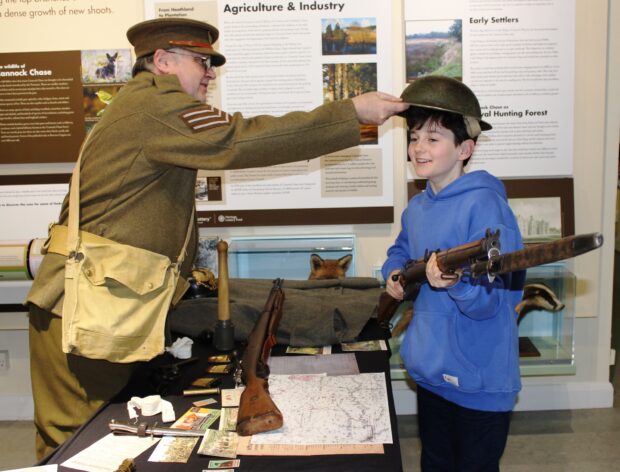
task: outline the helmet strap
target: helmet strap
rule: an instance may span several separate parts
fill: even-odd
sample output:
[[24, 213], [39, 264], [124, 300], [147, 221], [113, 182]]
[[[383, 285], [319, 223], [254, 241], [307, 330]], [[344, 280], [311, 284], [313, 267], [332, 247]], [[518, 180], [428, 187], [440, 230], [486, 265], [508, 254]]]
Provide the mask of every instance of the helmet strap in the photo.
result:
[[474, 138], [480, 135], [482, 130], [481, 129], [479, 122], [476, 118], [469, 116], [463, 116], [467, 132], [470, 137]]

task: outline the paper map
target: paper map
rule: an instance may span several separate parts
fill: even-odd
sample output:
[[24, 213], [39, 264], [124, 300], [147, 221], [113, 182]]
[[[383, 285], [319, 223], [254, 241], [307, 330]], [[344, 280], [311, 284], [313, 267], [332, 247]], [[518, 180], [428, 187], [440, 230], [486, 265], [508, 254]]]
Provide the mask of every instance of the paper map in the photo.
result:
[[332, 376], [318, 375], [269, 375], [269, 389], [270, 395], [284, 416], [284, 426], [275, 431], [254, 435], [251, 440], [252, 444], [375, 444], [392, 443], [392, 437], [385, 377], [383, 373], [363, 373], [365, 374]]

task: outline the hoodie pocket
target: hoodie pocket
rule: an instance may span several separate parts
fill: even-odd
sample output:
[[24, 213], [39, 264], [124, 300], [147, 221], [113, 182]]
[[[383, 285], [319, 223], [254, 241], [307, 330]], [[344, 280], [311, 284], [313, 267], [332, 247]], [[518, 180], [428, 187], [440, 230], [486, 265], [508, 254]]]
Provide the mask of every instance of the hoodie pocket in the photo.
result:
[[463, 391], [478, 391], [481, 387], [481, 376], [478, 368], [465, 358], [459, 346], [456, 333], [455, 313], [428, 311], [415, 312], [412, 323], [404, 341], [406, 348], [401, 351], [407, 369], [414, 379], [436, 386], [451, 386], [456, 387]]

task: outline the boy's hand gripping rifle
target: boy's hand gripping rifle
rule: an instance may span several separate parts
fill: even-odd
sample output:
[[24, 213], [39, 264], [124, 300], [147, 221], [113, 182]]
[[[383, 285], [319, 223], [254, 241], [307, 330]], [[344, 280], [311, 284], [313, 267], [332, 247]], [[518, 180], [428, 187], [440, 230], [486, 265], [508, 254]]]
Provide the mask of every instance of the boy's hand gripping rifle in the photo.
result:
[[236, 430], [239, 435], [245, 436], [277, 429], [283, 425], [283, 419], [282, 414], [268, 394], [268, 384], [269, 368], [267, 362], [271, 349], [276, 343], [276, 332], [283, 313], [284, 293], [282, 289], [282, 279], [277, 278], [274, 282], [264, 309], [248, 338], [248, 343], [241, 361], [242, 377], [245, 387], [241, 396]]
[[[532, 267], [578, 256], [601, 246], [603, 242], [603, 235], [598, 233], [570, 236], [552, 242], [533, 245], [511, 253], [500, 254], [499, 230], [492, 234], [488, 228], [484, 239], [446, 250], [437, 252], [437, 260], [439, 268], [444, 273], [446, 278], [456, 278], [466, 273], [472, 277], [488, 276], [492, 280], [496, 275], [523, 270]], [[391, 319], [402, 301], [407, 300], [415, 300], [421, 286], [426, 280], [426, 265], [431, 253], [427, 252], [424, 258], [408, 262], [402, 272], [395, 276], [405, 291], [403, 300], [396, 300], [385, 292], [380, 295], [378, 319], [381, 326], [388, 327]]]

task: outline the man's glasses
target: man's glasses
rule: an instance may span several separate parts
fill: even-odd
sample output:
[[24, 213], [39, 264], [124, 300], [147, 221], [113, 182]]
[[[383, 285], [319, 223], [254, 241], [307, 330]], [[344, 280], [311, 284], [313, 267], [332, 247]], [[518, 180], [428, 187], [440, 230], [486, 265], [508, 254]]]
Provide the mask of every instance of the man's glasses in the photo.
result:
[[203, 67], [205, 71], [205, 72], [210, 70], [213, 67], [211, 61], [211, 56], [196, 56], [194, 55], [181, 53], [176, 51], [168, 50], [168, 52], [179, 55], [190, 57], [196, 62], [200, 63]]

